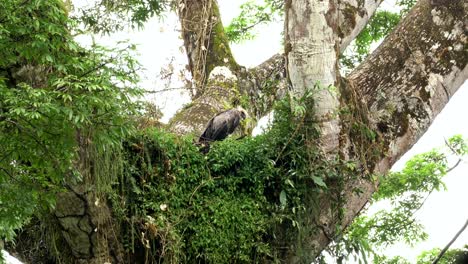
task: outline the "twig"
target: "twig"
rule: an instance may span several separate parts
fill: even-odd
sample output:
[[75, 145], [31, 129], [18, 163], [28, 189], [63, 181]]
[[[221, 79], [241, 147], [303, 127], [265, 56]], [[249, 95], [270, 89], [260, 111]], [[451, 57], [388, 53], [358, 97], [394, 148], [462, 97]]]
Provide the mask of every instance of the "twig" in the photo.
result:
[[[452, 151], [454, 155], [459, 156], [459, 155], [455, 149], [450, 145], [446, 138], [444, 138], [444, 141], [447, 147]], [[447, 170], [446, 173], [448, 173], [454, 169], [461, 163], [462, 159], [460, 158], [458, 158], [458, 160], [455, 165]]]
[[459, 236], [465, 229], [468, 225], [468, 218], [467, 220], [460, 230], [457, 233], [452, 239], [439, 254], [436, 259], [431, 263], [433, 264], [437, 264], [442, 257], [449, 248], [456, 240]]
[[[426, 197], [425, 197], [423, 201], [420, 205], [416, 210], [412, 212], [412, 216], [414, 217], [414, 216], [422, 207], [425, 203], [428, 198], [432, 193], [434, 190], [434, 188], [432, 188], [428, 193]], [[462, 159], [459, 159], [455, 165], [450, 168], [446, 171], [446, 174], [453, 170], [454, 169], [461, 163]]]
[[[92, 68], [85, 72], [77, 76], [77, 78], [81, 78], [85, 77], [90, 74], [102, 68], [108, 64], [113, 62], [115, 59], [114, 57], [110, 57], [108, 60], [104, 61], [101, 63]], [[61, 85], [54, 89], [57, 91], [64, 91], [67, 85], [65, 84]]]
[[192, 202], [192, 199], [195, 194], [198, 190], [198, 189], [202, 187], [211, 181], [221, 178], [220, 176], [216, 177], [211, 177], [207, 180], [206, 181], [204, 180], [196, 187], [190, 196], [189, 200], [189, 204], [193, 203]]
[[167, 88], [155, 91], [145, 90], [144, 93], [147, 94], [155, 94], [165, 92], [167, 92], [175, 90], [184, 90], [189, 88], [185, 87], [170, 87], [172, 88]]
[[460, 158], [459, 158], [455, 165], [450, 168], [445, 172], [448, 173], [454, 169], [461, 163], [462, 159]]

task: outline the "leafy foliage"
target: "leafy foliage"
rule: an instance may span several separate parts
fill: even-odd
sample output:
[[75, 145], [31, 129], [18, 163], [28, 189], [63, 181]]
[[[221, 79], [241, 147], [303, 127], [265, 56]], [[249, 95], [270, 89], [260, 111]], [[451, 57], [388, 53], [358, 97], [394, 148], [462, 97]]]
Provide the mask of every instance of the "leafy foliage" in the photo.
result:
[[417, 0], [397, 0], [396, 5], [397, 3], [397, 6], [401, 7], [401, 9], [400, 13], [403, 15], [407, 14], [411, 8], [412, 7], [416, 4]]
[[352, 50], [349, 55], [342, 56], [340, 61], [346, 68], [350, 69], [354, 68], [366, 58], [370, 51], [371, 45], [372, 44], [382, 39], [390, 33], [393, 28], [397, 25], [400, 20], [401, 16], [399, 14], [387, 11], [377, 11], [369, 21], [368, 23], [358, 36], [356, 38], [354, 42], [350, 47]]
[[[333, 246], [333, 253], [338, 258], [346, 259], [352, 256], [366, 262], [368, 255], [372, 255], [375, 263], [404, 263], [400, 258], [390, 259], [380, 255], [379, 250], [400, 241], [413, 246], [417, 242], [427, 239], [427, 235], [424, 231], [423, 226], [415, 219], [415, 213], [422, 207], [428, 196], [435, 190], [445, 189], [443, 178], [449, 170], [448, 156], [454, 154], [461, 157], [468, 153], [465, 141], [458, 135], [447, 140], [447, 147], [446, 151], [434, 150], [417, 155], [408, 161], [402, 171], [391, 173], [381, 179], [378, 191], [373, 195], [371, 203], [379, 202], [388, 203], [388, 209], [381, 210], [372, 215], [362, 215], [356, 218], [346, 232], [345, 236]], [[427, 261], [422, 263], [431, 263]]]
[[[465, 263], [468, 259], [468, 245], [466, 245], [462, 248], [458, 249], [449, 249], [441, 258], [438, 263], [443, 264], [461, 264]], [[417, 258], [416, 264], [432, 264], [441, 251], [442, 250], [438, 248], [434, 248], [434, 249], [423, 251]], [[383, 256], [376, 256], [373, 263], [380, 264], [407, 264], [412, 263], [404, 258], [398, 256], [390, 258]]]
[[402, 10], [399, 13], [378, 9], [374, 14], [361, 32], [340, 58], [340, 62], [344, 67], [345, 71], [350, 71], [362, 62], [367, 56], [370, 53], [371, 45], [380, 41], [386, 37], [395, 27], [403, 16], [416, 4], [416, 0], [398, 0], [395, 5]]
[[[468, 245], [466, 245], [462, 248], [458, 249], [451, 249], [446, 252], [439, 261], [438, 263], [443, 264], [461, 264], [465, 263], [468, 259]], [[437, 248], [434, 248], [434, 249], [422, 252], [418, 257], [416, 264], [431, 264], [438, 255], [441, 249]]]
[[131, 134], [133, 127], [130, 117], [137, 114], [138, 104], [131, 100], [141, 93], [135, 85], [138, 79], [135, 72], [138, 68], [138, 63], [132, 59], [132, 49], [111, 50], [96, 46], [91, 51], [80, 47], [73, 39], [69, 32], [73, 26], [61, 1], [28, 1], [13, 0], [0, 2], [0, 58], [0, 153], [0, 237], [12, 240], [15, 229], [20, 228], [33, 213], [53, 207], [55, 194], [63, 188], [64, 181], [72, 179], [79, 180], [80, 176], [74, 168], [79, 146], [77, 138], [83, 138], [101, 148], [108, 148], [119, 143], [123, 136]]
[[137, 27], [139, 28], [143, 27], [144, 23], [156, 15], [159, 15], [170, 8], [172, 1], [166, 0], [101, 0], [96, 2], [93, 6], [79, 10], [80, 13], [75, 17], [76, 20], [84, 23], [88, 29], [95, 33], [109, 34], [124, 29], [125, 26]]
[[[193, 137], [180, 138], [160, 130], [150, 130], [128, 141], [123, 159], [125, 170], [120, 182], [114, 189], [119, 191], [112, 195], [113, 206], [126, 226], [122, 233], [128, 250], [137, 254], [147, 254], [153, 258], [176, 263], [196, 261], [215, 263], [240, 262], [244, 263], [259, 262], [281, 258], [282, 249], [308, 228], [301, 221], [305, 208], [305, 200], [324, 190], [329, 179], [341, 177], [333, 168], [334, 164], [324, 165], [321, 161], [320, 154], [313, 143], [319, 134], [312, 124], [304, 124], [304, 120], [312, 121], [310, 112], [305, 112], [298, 116], [292, 113], [290, 100], [283, 100], [277, 105], [274, 125], [268, 133], [257, 137], [240, 140], [229, 139], [213, 144], [209, 153], [204, 157], [193, 143]], [[306, 97], [295, 105], [310, 103]], [[289, 227], [290, 233], [284, 234], [285, 227]]]
[[228, 37], [229, 41], [238, 43], [242, 41], [247, 40], [253, 39], [255, 35], [252, 31], [252, 29], [261, 24], [263, 24], [277, 20], [280, 16], [283, 10], [284, 2], [283, 0], [264, 0], [264, 3], [261, 5], [257, 3], [259, 1], [249, 1], [245, 3], [240, 6], [241, 12], [237, 17], [233, 19], [229, 25], [225, 29], [227, 38]]

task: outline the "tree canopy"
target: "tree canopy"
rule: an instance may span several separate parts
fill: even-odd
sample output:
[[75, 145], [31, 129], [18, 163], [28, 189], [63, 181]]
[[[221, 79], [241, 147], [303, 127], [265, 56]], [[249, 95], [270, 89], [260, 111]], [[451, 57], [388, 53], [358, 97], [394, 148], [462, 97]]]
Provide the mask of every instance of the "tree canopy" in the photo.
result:
[[[395, 263], [400, 259], [387, 260], [374, 249], [396, 240], [412, 242], [425, 238], [425, 233], [411, 215], [424, 203], [425, 194], [444, 187], [441, 178], [450, 169], [444, 152], [435, 151], [416, 156], [401, 173], [386, 174], [389, 168], [421, 135], [466, 76], [466, 35], [463, 30], [466, 5], [459, 1], [452, 2], [421, 0], [398, 1], [402, 12], [375, 11], [380, 1], [289, 1], [266, 0], [261, 4], [252, 1], [242, 5], [240, 15], [224, 28], [216, 1], [171, 1], [159, 0], [97, 1], [92, 8], [69, 13], [73, 3], [57, 0], [9, 0], [0, 3], [0, 119], [0, 238], [12, 242], [18, 232], [17, 243], [35, 250], [21, 251], [31, 262], [100, 263], [153, 263], [308, 262], [315, 259], [327, 246], [340, 262], [353, 255], [365, 261], [370, 254], [377, 260]], [[138, 29], [152, 16], [164, 16], [164, 12], [177, 12], [195, 90], [192, 103], [186, 106], [166, 125], [156, 121], [154, 108], [141, 102], [143, 92], [138, 83], [139, 63], [134, 59], [135, 45], [121, 42], [112, 48], [95, 45], [84, 49], [74, 39], [75, 35], [89, 32], [109, 34], [127, 25]], [[238, 105], [247, 109], [253, 118], [242, 124], [247, 131], [262, 115], [274, 110], [275, 118], [270, 130], [263, 135], [237, 140], [231, 138], [215, 143], [207, 155], [202, 154], [193, 142], [207, 121], [218, 111]], [[236, 62], [229, 46], [230, 42], [245, 41], [253, 37], [255, 25], [285, 19], [285, 54], [278, 54], [259, 66], [247, 70]], [[369, 200], [390, 199], [396, 208], [371, 216], [355, 216]], [[468, 150], [461, 136], [448, 141], [451, 152], [463, 157]], [[370, 44], [388, 36], [380, 48], [368, 57]], [[446, 261], [464, 254], [464, 249], [448, 253]], [[420, 256], [423, 264], [433, 257], [433, 251]], [[345, 78], [340, 75], [340, 66], [350, 73]], [[354, 38], [350, 52], [344, 52]]]

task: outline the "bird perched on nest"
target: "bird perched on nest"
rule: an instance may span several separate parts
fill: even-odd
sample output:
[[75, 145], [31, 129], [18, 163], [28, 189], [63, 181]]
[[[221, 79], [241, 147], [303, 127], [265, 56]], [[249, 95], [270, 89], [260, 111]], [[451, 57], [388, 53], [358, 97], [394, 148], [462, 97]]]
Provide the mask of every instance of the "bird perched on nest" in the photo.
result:
[[248, 115], [246, 111], [242, 107], [238, 106], [237, 108], [230, 109], [223, 112], [219, 113], [210, 120], [207, 125], [204, 131], [197, 142], [203, 146], [201, 150], [203, 153], [207, 153], [209, 150], [209, 143], [215, 141], [220, 141], [224, 139], [229, 135], [233, 133], [238, 126], [242, 120], [246, 119]]

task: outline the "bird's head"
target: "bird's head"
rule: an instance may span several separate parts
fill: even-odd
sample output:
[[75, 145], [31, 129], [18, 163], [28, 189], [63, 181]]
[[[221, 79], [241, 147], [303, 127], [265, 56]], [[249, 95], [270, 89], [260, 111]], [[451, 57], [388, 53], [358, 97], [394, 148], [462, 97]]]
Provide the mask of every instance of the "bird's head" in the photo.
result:
[[247, 111], [240, 106], [237, 106], [236, 108], [240, 113], [240, 115], [242, 119], [246, 119], [248, 116], [248, 115]]

